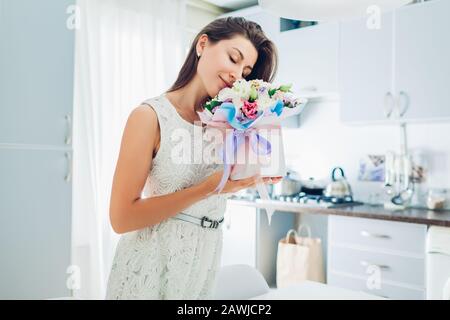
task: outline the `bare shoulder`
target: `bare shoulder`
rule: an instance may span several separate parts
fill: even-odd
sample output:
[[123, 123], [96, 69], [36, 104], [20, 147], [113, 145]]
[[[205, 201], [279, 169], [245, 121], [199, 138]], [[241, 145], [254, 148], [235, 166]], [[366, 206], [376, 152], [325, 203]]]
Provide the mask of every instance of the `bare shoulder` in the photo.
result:
[[148, 155], [151, 161], [152, 155], [159, 146], [159, 126], [157, 114], [154, 109], [147, 105], [141, 105], [133, 108], [128, 117], [123, 133], [121, 149], [125, 151], [127, 155], [134, 156], [141, 152], [140, 156]]
[[147, 105], [140, 105], [132, 110], [127, 120], [125, 131], [134, 136], [137, 135], [145, 136], [151, 139], [154, 134], [156, 136], [159, 130], [158, 118], [156, 113], [154, 109]]
[[146, 126], [147, 129], [151, 129], [152, 127], [157, 128], [158, 126], [158, 122], [157, 115], [154, 109], [148, 105], [142, 105], [135, 107], [131, 112], [128, 118], [127, 123], [135, 124], [139, 124], [142, 129], [142, 126]]

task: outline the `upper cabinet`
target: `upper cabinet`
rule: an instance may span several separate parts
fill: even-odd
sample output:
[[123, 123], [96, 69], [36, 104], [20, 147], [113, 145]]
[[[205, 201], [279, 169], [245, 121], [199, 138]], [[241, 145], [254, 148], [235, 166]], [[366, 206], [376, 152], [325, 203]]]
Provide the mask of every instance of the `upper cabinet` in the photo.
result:
[[338, 90], [337, 85], [337, 68], [339, 25], [336, 23], [327, 23], [280, 32], [280, 18], [263, 10], [258, 6], [248, 8], [234, 11], [221, 16], [241, 16], [258, 23], [263, 29], [270, 39], [274, 41], [277, 47], [279, 55], [279, 65], [275, 82], [280, 83], [292, 83], [295, 92], [305, 97], [312, 98], [325, 96], [331, 94], [336, 94]]
[[236, 17], [243, 17], [248, 20], [253, 21], [259, 24], [262, 28], [267, 37], [274, 41], [278, 37], [280, 28], [280, 18], [267, 12], [267, 11], [263, 10], [258, 6], [253, 6], [248, 8], [247, 8], [230, 12], [220, 16], [221, 17], [233, 16]]
[[75, 0], [44, 1], [24, 0], [0, 0], [0, 143], [52, 145], [69, 147], [70, 143], [71, 119], [73, 104], [74, 50], [74, 30], [70, 28], [70, 23], [73, 19]]
[[366, 19], [358, 19], [342, 23], [340, 27], [339, 76], [339, 86], [341, 113], [342, 121], [351, 122], [366, 120], [385, 120], [385, 103], [392, 105], [393, 101], [392, 84], [392, 38], [393, 14], [389, 13], [381, 16], [381, 29], [369, 29], [366, 24]]
[[341, 23], [339, 63], [339, 90], [341, 102], [341, 120], [348, 123], [385, 121], [394, 118], [400, 118], [406, 121], [420, 121], [438, 119], [450, 119], [450, 109], [448, 105], [450, 98], [448, 87], [450, 80], [450, 39], [446, 33], [450, 28], [450, 22], [446, 14], [450, 11], [450, 0], [434, 0], [406, 6], [381, 16], [380, 29], [371, 29], [367, 27], [366, 18]]
[[427, 119], [450, 118], [450, 92], [449, 88], [450, 78], [450, 22], [449, 18], [450, 8], [450, 0], [434, 0], [405, 7], [396, 12], [395, 41], [395, 89], [399, 99], [400, 107], [406, 111], [404, 117], [413, 120], [427, 118]]
[[308, 98], [320, 97], [337, 93], [338, 43], [339, 27], [337, 23], [325, 23], [302, 28], [281, 32], [276, 42], [279, 52], [279, 67], [276, 81], [280, 83], [292, 83], [294, 92]]

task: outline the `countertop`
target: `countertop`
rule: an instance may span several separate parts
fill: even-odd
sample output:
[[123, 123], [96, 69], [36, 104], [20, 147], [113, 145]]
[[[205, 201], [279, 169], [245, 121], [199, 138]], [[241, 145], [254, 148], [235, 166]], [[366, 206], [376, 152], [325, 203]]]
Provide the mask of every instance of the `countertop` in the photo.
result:
[[336, 207], [329, 208], [306, 206], [302, 204], [286, 202], [274, 200], [265, 200], [259, 199], [251, 200], [235, 198], [232, 197], [227, 200], [234, 204], [245, 205], [260, 208], [270, 207], [277, 211], [305, 213], [311, 213], [335, 215], [375, 219], [395, 221], [431, 225], [450, 227], [450, 210], [430, 210], [419, 208], [409, 208], [402, 210], [395, 210], [385, 209], [383, 205], [370, 205], [366, 204], [354, 206]]

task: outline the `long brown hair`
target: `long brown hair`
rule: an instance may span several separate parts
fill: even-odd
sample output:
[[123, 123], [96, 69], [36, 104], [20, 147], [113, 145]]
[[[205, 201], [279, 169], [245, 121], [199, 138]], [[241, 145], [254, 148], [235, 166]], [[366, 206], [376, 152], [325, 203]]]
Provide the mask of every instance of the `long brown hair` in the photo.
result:
[[196, 46], [199, 39], [202, 34], [206, 34], [210, 42], [214, 44], [221, 40], [226, 40], [238, 35], [242, 36], [249, 40], [254, 46], [258, 53], [258, 58], [250, 74], [244, 78], [247, 80], [258, 79], [268, 82], [272, 82], [277, 72], [278, 60], [278, 53], [275, 45], [264, 33], [260, 25], [252, 21], [247, 20], [242, 17], [227, 17], [217, 19], [205, 26], [197, 35], [193, 41], [185, 61], [181, 69], [175, 82], [167, 92], [171, 92], [184, 87], [192, 80], [197, 71], [198, 59], [196, 52]]

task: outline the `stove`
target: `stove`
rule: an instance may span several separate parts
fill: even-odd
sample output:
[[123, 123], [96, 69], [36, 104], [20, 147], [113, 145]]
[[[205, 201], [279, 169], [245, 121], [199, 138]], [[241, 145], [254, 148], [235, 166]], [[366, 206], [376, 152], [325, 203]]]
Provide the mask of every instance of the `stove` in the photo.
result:
[[327, 197], [323, 195], [313, 195], [300, 192], [300, 193], [288, 196], [276, 196], [272, 197], [272, 201], [278, 201], [297, 204], [308, 207], [319, 207], [332, 208], [349, 206], [353, 206], [362, 205], [363, 203], [354, 200], [352, 196], [338, 197]]

